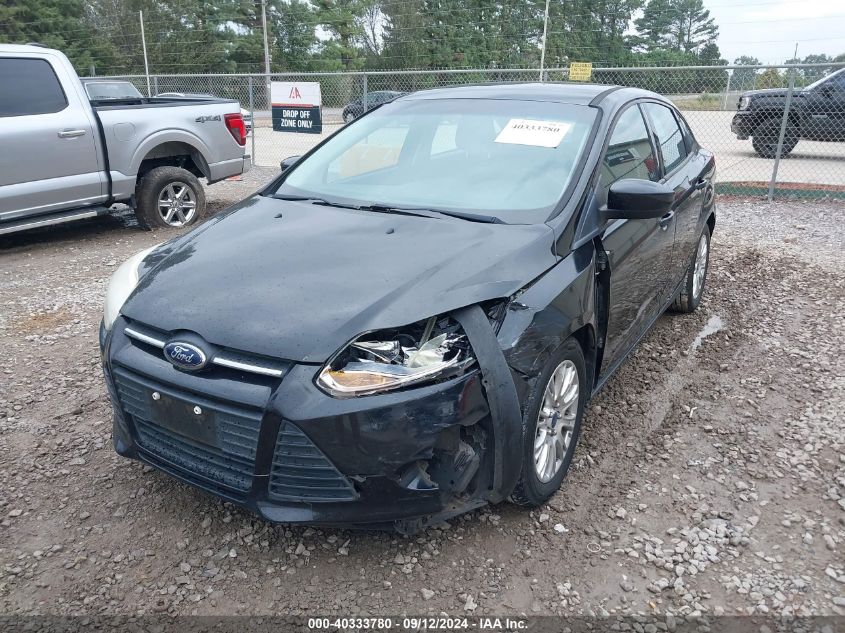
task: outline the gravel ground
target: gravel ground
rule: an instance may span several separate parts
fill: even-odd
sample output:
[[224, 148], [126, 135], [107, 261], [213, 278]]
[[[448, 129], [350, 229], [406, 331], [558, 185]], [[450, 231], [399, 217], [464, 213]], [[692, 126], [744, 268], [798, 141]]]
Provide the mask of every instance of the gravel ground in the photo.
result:
[[[165, 234], [141, 232], [123, 215], [0, 241], [0, 515], [0, 614], [437, 614], [657, 614], [669, 621], [696, 614], [845, 615], [845, 449], [843, 445], [845, 305], [845, 204], [833, 202], [777, 203], [721, 198], [704, 304], [695, 315], [664, 316], [589, 407], [573, 467], [560, 492], [543, 508], [529, 513], [506, 504], [480, 510], [415, 536], [275, 526], [112, 452], [110, 414], [99, 366], [97, 331], [107, 277], [128, 255], [162, 240]], [[209, 187], [209, 202], [216, 211], [256, 189], [273, 172], [256, 168], [241, 180]]]

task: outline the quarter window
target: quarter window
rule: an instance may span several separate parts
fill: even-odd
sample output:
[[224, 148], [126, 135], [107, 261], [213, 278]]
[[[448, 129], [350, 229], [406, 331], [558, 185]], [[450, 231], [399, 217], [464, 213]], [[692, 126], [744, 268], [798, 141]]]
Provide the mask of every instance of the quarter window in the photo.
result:
[[52, 113], [61, 111], [68, 105], [61, 86], [51, 66], [47, 61], [40, 59], [4, 58], [0, 60], [0, 117], [6, 117]]
[[643, 117], [640, 110], [636, 105], [625, 110], [615, 124], [601, 168], [602, 172], [601, 179], [602, 189], [605, 199], [610, 185], [620, 179], [638, 179], [656, 181], [660, 178], [658, 165]]
[[652, 122], [658, 145], [663, 159], [665, 172], [669, 173], [687, 157], [687, 150], [683, 135], [674, 114], [668, 107], [654, 103], [645, 103], [644, 107]]

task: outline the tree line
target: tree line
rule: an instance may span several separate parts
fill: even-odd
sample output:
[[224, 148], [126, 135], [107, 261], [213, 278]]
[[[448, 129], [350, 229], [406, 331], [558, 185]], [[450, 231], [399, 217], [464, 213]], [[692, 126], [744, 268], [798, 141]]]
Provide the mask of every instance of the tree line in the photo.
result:
[[[540, 60], [545, 0], [265, 0], [272, 72], [394, 69], [507, 68], [538, 67]], [[263, 32], [260, 0], [8, 0], [0, 6], [0, 42], [39, 42], [65, 51], [81, 74], [142, 74], [144, 67], [139, 11], [142, 11], [151, 74], [263, 72]], [[701, 0], [550, 0], [546, 48], [546, 66], [565, 66], [572, 61], [591, 61], [597, 66], [726, 65], [717, 45], [718, 27]], [[757, 61], [750, 56], [734, 60], [745, 65]], [[810, 56], [821, 63], [835, 61], [825, 56]], [[724, 76], [714, 76], [713, 83], [723, 82]]]

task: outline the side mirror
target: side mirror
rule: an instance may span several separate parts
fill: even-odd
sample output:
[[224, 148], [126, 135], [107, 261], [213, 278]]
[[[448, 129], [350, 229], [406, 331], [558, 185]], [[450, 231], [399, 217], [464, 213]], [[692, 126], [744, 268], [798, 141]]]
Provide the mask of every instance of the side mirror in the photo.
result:
[[300, 160], [301, 156], [297, 155], [296, 156], [292, 156], [282, 160], [280, 164], [281, 170], [283, 172], [287, 171], [291, 167]]
[[675, 197], [674, 190], [664, 184], [638, 179], [622, 179], [613, 183], [609, 188], [607, 206], [600, 211], [603, 219], [628, 219], [632, 220], [641, 219], [659, 218], [669, 212]]

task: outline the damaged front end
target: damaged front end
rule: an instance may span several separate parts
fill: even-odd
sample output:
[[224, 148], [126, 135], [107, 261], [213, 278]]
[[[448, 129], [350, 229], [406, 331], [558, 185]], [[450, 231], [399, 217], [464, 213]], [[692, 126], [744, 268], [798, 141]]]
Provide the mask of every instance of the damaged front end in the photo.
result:
[[331, 395], [340, 398], [365, 396], [443, 380], [461, 375], [475, 363], [475, 358], [466, 336], [453, 318], [447, 317], [433, 317], [404, 328], [369, 333], [361, 336], [351, 343], [325, 365], [317, 379], [318, 386]]
[[[521, 414], [513, 379], [495, 337], [507, 304], [499, 300], [423, 320], [405, 327], [371, 332], [355, 338], [321, 368], [312, 382], [318, 388], [305, 399], [294, 375], [283, 380], [276, 398], [281, 419], [298, 426], [355, 485], [361, 505], [371, 509], [369, 525], [389, 522], [398, 532], [410, 533], [485, 504], [504, 500], [512, 489], [521, 468]], [[311, 420], [298, 414], [315, 411], [334, 413]]]

